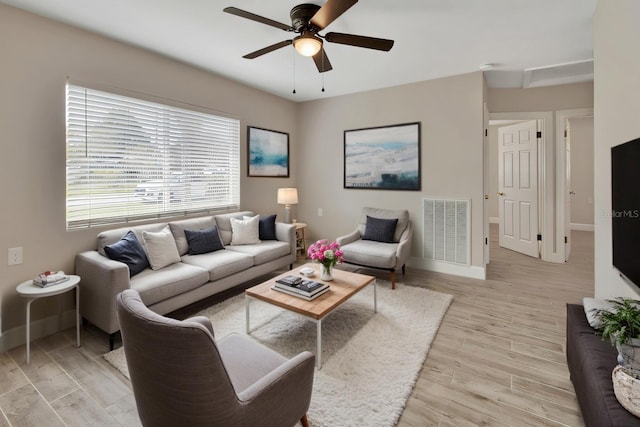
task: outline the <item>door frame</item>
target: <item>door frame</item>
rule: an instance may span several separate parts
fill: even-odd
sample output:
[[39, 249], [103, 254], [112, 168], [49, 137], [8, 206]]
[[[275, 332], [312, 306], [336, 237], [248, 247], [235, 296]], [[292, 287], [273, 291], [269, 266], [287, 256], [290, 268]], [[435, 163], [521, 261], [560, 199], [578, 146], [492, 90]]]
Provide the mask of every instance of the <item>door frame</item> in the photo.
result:
[[565, 248], [564, 237], [570, 235], [570, 230], [566, 230], [565, 221], [566, 217], [571, 212], [565, 212], [565, 202], [567, 190], [566, 169], [566, 142], [564, 137], [564, 133], [566, 129], [565, 121], [573, 118], [594, 116], [594, 108], [583, 108], [577, 109], [559, 110], [555, 112], [555, 125], [556, 151], [557, 203], [558, 209], [556, 210], [555, 221], [558, 225], [555, 245], [561, 258], [558, 262], [565, 262]]
[[488, 131], [489, 127], [489, 113], [487, 103], [483, 102], [483, 124], [484, 128], [483, 137], [483, 180], [484, 178], [483, 191], [484, 195], [483, 200], [483, 216], [484, 220], [483, 231], [484, 237], [483, 244], [484, 252], [483, 250], [484, 265], [486, 270], [486, 265], [490, 263], [490, 225], [489, 211], [490, 185], [490, 167], [491, 163]]
[[538, 209], [540, 226], [539, 231], [543, 235], [542, 242], [541, 259], [545, 261], [564, 262], [564, 245], [562, 249], [562, 259], [560, 260], [556, 251], [557, 229], [555, 208], [557, 201], [557, 193], [555, 183], [556, 166], [555, 161], [556, 154], [553, 142], [555, 138], [553, 129], [554, 117], [553, 111], [546, 112], [519, 112], [489, 113], [489, 120], [538, 120], [539, 128], [542, 133], [542, 137], [540, 141], [540, 154], [538, 158], [539, 165], [538, 169], [539, 173], [538, 197], [539, 203]]

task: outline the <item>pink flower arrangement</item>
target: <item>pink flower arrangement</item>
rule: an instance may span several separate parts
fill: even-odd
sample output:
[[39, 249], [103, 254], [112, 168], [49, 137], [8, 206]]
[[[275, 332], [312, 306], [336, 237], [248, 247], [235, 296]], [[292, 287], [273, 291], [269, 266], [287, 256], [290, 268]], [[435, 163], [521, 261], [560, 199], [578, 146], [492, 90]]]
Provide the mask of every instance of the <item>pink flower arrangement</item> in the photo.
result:
[[329, 243], [327, 239], [319, 240], [310, 246], [307, 253], [310, 259], [317, 261], [324, 265], [325, 267], [330, 268], [334, 266], [335, 264], [343, 262], [343, 252], [339, 250], [340, 246], [337, 242], [333, 242]]

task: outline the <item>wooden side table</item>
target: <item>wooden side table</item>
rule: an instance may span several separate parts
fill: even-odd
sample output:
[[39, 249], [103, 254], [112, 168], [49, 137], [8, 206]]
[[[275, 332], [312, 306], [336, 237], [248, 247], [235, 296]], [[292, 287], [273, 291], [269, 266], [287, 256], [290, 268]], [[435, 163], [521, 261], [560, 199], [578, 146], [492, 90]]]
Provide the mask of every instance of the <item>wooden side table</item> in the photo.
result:
[[306, 251], [305, 230], [308, 224], [304, 223], [297, 222], [294, 224], [296, 227], [296, 259], [303, 259], [307, 257]]
[[18, 285], [16, 289], [19, 295], [27, 298], [26, 313], [26, 363], [30, 364], [30, 311], [31, 303], [37, 299], [64, 293], [76, 288], [76, 320], [77, 346], [80, 347], [80, 328], [79, 295], [80, 289], [78, 285], [80, 281], [80, 277], [76, 275], [68, 275], [69, 279], [65, 282], [49, 286], [44, 288], [33, 284], [33, 280], [26, 281]]

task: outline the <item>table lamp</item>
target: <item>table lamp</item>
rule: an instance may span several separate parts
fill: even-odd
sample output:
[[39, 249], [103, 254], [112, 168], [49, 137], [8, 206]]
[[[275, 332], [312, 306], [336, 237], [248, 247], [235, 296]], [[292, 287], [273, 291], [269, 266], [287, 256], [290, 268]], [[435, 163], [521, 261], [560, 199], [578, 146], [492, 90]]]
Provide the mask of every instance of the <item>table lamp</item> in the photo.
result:
[[296, 188], [279, 188], [277, 194], [277, 204], [285, 204], [285, 223], [291, 223], [291, 204], [298, 204], [298, 194]]

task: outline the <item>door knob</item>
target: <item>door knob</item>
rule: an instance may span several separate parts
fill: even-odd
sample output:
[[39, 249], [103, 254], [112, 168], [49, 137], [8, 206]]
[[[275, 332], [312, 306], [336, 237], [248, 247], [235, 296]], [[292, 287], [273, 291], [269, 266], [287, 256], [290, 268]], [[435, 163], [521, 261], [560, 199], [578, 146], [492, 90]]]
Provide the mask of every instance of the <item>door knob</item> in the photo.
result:
[[498, 192], [497, 195], [500, 196], [504, 196], [504, 192]]

